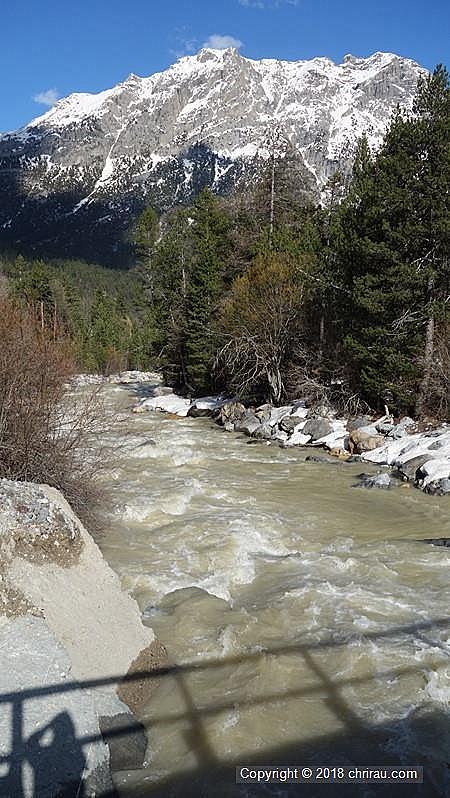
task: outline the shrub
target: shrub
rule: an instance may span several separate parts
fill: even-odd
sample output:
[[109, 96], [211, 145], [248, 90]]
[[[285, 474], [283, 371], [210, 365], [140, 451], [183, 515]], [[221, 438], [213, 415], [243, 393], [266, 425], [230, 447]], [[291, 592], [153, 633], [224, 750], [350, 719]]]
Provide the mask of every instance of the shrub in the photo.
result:
[[93, 392], [77, 401], [65, 401], [68, 381], [76, 370], [70, 341], [62, 334], [42, 328], [26, 308], [5, 297], [0, 297], [0, 477], [14, 480], [44, 483], [60, 489], [76, 511], [85, 519], [90, 516], [95, 496], [95, 477], [101, 452], [95, 445], [103, 423], [101, 403], [98, 393]]

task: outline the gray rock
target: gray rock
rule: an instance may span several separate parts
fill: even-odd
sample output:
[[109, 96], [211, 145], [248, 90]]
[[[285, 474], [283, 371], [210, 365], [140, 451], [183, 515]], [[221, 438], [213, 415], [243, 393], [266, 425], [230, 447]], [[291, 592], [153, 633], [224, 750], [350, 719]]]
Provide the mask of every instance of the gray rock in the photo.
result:
[[296, 410], [300, 408], [304, 411], [308, 406], [305, 400], [293, 400], [292, 403], [292, 407], [294, 408], [292, 414], [295, 415]]
[[391, 486], [391, 479], [388, 473], [383, 473], [375, 475], [371, 475], [363, 473], [357, 476], [361, 480], [352, 487], [361, 487], [370, 489], [374, 488], [383, 489], [389, 489]]
[[390, 438], [398, 439], [407, 435], [414, 431], [415, 425], [415, 421], [409, 417], [405, 416], [400, 421], [398, 424], [394, 425], [393, 429], [388, 433]]
[[267, 403], [260, 406], [254, 411], [256, 416], [262, 423], [269, 420], [273, 407], [271, 404]]
[[440, 538], [436, 539], [424, 539], [417, 542], [421, 542], [429, 544], [435, 546], [446, 547], [450, 547], [450, 538]]
[[425, 492], [431, 495], [441, 496], [450, 494], [450, 478], [442, 478], [429, 483], [424, 489]]
[[277, 407], [273, 407], [270, 414], [269, 421], [270, 425], [273, 427], [280, 423], [285, 417], [289, 417], [293, 409], [292, 404], [287, 406]]
[[274, 428], [266, 421], [260, 424], [255, 430], [252, 434], [253, 438], [265, 440], [271, 440], [273, 437]]
[[100, 728], [103, 738], [109, 749], [110, 755], [110, 769], [114, 772], [124, 770], [134, 770], [142, 768], [145, 760], [146, 750], [148, 742], [145, 727], [130, 713], [125, 712], [111, 717], [103, 717], [99, 719]]
[[279, 424], [280, 429], [288, 433], [293, 431], [296, 426], [300, 423], [301, 419], [293, 416], [287, 416], [282, 418]]
[[[0, 705], [0, 756], [10, 756], [6, 769], [0, 776], [0, 794], [5, 797], [14, 798], [19, 795], [25, 798], [75, 798], [80, 795], [109, 795], [112, 785], [109, 769], [109, 754], [101, 736], [95, 704], [95, 691], [84, 690], [81, 683], [76, 689], [70, 660], [43, 618], [19, 617], [0, 624], [0, 679], [2, 695], [11, 694], [13, 699]], [[11, 710], [14, 704], [16, 716], [21, 718], [20, 729], [21, 740], [14, 739]], [[25, 758], [32, 766], [23, 768]]]
[[234, 429], [234, 425], [240, 421], [247, 412], [245, 406], [236, 399], [225, 404], [214, 413], [213, 417], [218, 423], [224, 426], [227, 431]]
[[347, 424], [347, 428], [349, 432], [368, 426], [371, 422], [370, 416], [365, 415], [363, 416], [359, 416], [355, 418], [349, 420]]
[[247, 410], [243, 417], [239, 420], [235, 422], [234, 427], [235, 431], [243, 433], [247, 435], [252, 436], [261, 425], [260, 421], [253, 412]]
[[212, 410], [205, 408], [200, 408], [195, 405], [191, 405], [188, 411], [187, 415], [192, 418], [211, 417], [212, 415]]
[[416, 481], [419, 477], [419, 473], [420, 469], [424, 463], [431, 459], [429, 454], [426, 455], [424, 454], [415, 457], [407, 461], [397, 465], [397, 469], [400, 474], [407, 480]]
[[380, 434], [384, 435], [388, 435], [394, 432], [395, 427], [393, 422], [391, 423], [387, 421], [383, 421], [379, 423], [376, 423], [376, 429]]
[[332, 426], [326, 418], [319, 417], [308, 418], [302, 432], [306, 435], [310, 435], [313, 441], [317, 440], [330, 434], [333, 430]]

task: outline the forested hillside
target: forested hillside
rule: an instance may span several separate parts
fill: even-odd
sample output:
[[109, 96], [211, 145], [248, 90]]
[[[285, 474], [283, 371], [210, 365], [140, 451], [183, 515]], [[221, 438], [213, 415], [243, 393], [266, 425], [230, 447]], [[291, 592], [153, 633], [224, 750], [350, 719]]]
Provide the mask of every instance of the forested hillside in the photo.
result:
[[119, 272], [72, 261], [26, 261], [20, 256], [2, 258], [1, 267], [11, 291], [30, 307], [39, 325], [57, 335], [67, 334], [75, 343], [80, 369], [93, 370], [158, 367], [178, 390], [192, 394], [221, 390], [236, 392], [249, 399], [281, 402], [287, 397], [330, 398], [353, 411], [366, 404], [375, 410], [387, 404], [394, 412], [447, 417], [449, 409], [450, 321], [449, 213], [450, 122], [448, 72], [439, 66], [431, 76], [420, 80], [413, 112], [396, 112], [377, 154], [371, 153], [366, 138], [361, 138], [350, 182], [337, 171], [328, 181], [323, 205], [311, 205], [295, 158], [281, 135], [255, 182], [226, 199], [216, 197], [206, 188], [189, 207], [180, 206], [159, 218], [151, 208], [143, 212], [132, 232], [136, 266], [129, 272]]

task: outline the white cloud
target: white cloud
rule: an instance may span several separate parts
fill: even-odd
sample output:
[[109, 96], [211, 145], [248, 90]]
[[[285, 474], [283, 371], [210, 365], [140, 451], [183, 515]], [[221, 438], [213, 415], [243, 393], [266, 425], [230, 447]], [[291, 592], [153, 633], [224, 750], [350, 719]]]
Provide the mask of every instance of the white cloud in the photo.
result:
[[42, 92], [40, 92], [33, 96], [34, 102], [44, 105], [48, 107], [52, 107], [57, 102], [60, 97], [59, 93], [55, 88], [51, 88]]
[[238, 39], [232, 36], [228, 35], [213, 34], [204, 42], [203, 47], [221, 50], [229, 48], [233, 48], [240, 49], [244, 44]]

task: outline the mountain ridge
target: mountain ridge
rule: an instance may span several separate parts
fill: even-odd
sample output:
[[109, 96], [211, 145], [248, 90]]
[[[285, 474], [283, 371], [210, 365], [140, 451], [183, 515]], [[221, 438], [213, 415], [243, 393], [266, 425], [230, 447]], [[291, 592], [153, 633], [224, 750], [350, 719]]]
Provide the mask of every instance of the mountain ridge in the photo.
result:
[[[26, 243], [39, 249], [60, 221], [60, 231], [53, 234], [64, 237], [69, 253], [77, 252], [76, 238], [93, 223], [100, 232], [100, 251], [106, 246], [111, 258], [122, 246], [113, 240], [111, 227], [117, 227], [123, 239], [130, 218], [148, 203], [164, 212], [174, 204], [189, 202], [206, 184], [219, 193], [227, 193], [247, 173], [251, 173], [257, 161], [268, 157], [267, 131], [276, 124], [301, 160], [315, 190], [320, 191], [329, 176], [339, 167], [348, 173], [359, 137], [365, 132], [372, 147], [378, 147], [389, 119], [396, 106], [411, 108], [418, 77], [427, 72], [413, 60], [390, 53], [377, 52], [365, 59], [348, 54], [340, 65], [325, 56], [303, 61], [257, 60], [248, 59], [234, 49], [220, 50], [205, 48], [195, 55], [183, 57], [166, 70], [144, 78], [132, 74], [115, 86], [96, 94], [75, 93], [58, 101], [51, 109], [18, 130], [0, 135], [0, 239], [14, 246]], [[26, 210], [35, 219], [30, 229], [23, 225]], [[14, 195], [17, 200], [5, 213], [5, 199]], [[87, 232], [96, 253], [92, 230]], [[84, 218], [84, 223], [74, 222], [76, 216]]]

